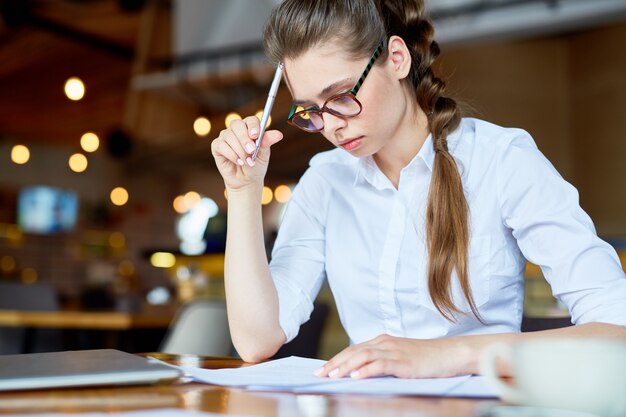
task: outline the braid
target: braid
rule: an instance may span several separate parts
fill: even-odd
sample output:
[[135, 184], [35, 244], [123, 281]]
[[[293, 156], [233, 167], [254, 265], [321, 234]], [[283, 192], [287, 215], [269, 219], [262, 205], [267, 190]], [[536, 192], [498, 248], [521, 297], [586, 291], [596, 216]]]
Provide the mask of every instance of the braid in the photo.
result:
[[461, 117], [456, 101], [445, 96], [446, 83], [435, 75], [432, 66], [441, 51], [434, 37], [434, 29], [431, 23], [425, 16], [423, 1], [381, 0], [381, 10], [386, 22], [388, 35], [398, 35], [404, 39], [412, 57], [412, 67], [407, 81], [414, 87], [416, 100], [421, 109], [427, 114], [435, 155], [432, 178], [429, 191], [426, 218], [426, 230], [429, 259], [428, 269], [429, 291], [435, 305], [441, 314], [449, 320], [454, 321], [455, 314], [460, 312], [453, 302], [450, 291], [452, 272], [456, 271], [460, 285], [474, 315], [482, 322], [473, 299], [469, 283], [468, 262], [469, 234], [469, 207], [465, 198], [461, 179], [455, 160], [448, 150], [447, 136], [459, 126]]

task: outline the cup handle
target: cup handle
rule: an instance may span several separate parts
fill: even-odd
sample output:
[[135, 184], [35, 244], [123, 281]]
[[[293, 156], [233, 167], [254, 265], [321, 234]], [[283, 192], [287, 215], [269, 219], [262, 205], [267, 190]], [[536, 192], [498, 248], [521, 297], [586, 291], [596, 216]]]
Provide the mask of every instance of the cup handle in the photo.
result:
[[480, 373], [486, 378], [487, 382], [495, 388], [500, 394], [501, 399], [507, 402], [518, 404], [523, 404], [526, 402], [523, 394], [518, 390], [503, 381], [498, 374], [496, 368], [496, 363], [497, 359], [501, 359], [511, 364], [512, 350], [510, 346], [502, 343], [497, 343], [492, 345], [487, 346], [481, 355], [480, 362]]

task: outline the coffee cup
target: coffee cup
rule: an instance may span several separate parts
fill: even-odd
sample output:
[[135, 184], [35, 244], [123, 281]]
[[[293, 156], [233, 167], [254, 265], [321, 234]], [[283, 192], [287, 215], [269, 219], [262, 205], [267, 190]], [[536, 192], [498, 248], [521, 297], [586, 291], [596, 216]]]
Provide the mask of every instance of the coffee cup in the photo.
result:
[[[586, 412], [605, 417], [626, 417], [626, 343], [614, 340], [562, 338], [563, 339], [535, 339], [512, 345], [496, 344], [487, 347], [481, 356], [480, 370], [487, 380], [499, 393], [502, 400], [512, 404], [563, 409]], [[511, 371], [513, 378], [509, 381], [500, 377], [497, 371], [497, 361], [505, 363]]]

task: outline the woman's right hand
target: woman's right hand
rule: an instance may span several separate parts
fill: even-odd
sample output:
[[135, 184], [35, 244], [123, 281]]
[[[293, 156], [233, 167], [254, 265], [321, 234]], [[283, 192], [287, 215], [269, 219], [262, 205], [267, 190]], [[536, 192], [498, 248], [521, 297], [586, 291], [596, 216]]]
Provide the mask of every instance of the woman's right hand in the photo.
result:
[[218, 169], [224, 180], [227, 191], [239, 190], [253, 184], [262, 185], [267, 169], [270, 157], [270, 147], [283, 138], [282, 132], [275, 130], [266, 130], [258, 154], [254, 161], [251, 157], [255, 149], [255, 143], [260, 130], [260, 120], [255, 116], [250, 116], [245, 119], [232, 121], [229, 127], [221, 131], [218, 137], [212, 141], [211, 150]]

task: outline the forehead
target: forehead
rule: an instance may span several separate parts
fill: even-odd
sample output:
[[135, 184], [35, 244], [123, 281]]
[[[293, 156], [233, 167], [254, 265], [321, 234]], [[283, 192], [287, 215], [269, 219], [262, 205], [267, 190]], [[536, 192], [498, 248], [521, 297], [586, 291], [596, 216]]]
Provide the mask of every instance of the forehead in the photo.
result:
[[359, 67], [365, 65], [353, 58], [344, 50], [337, 46], [327, 43], [310, 48], [304, 53], [293, 59], [285, 59], [285, 77], [294, 100], [310, 100], [317, 99], [322, 90], [333, 83], [350, 78], [353, 84], [360, 73]]

